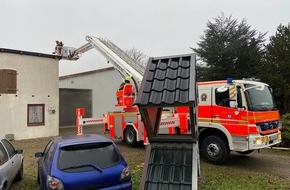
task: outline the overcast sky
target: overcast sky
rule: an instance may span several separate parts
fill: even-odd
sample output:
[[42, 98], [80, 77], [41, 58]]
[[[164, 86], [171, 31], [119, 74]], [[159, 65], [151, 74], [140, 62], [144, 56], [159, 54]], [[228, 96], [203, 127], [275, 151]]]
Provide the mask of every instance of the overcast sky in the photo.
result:
[[[251, 27], [263, 33], [268, 32], [267, 38], [274, 35], [279, 24], [287, 25], [290, 21], [290, 0], [0, 0], [0, 18], [1, 22], [0, 48], [6, 48], [51, 54], [54, 50], [55, 44], [55, 40], [61, 40], [65, 46], [78, 47], [86, 43], [85, 36], [89, 35], [108, 39], [124, 50], [129, 49], [134, 47], [140, 50], [148, 56], [162, 56], [191, 53], [190, 47], [197, 47], [197, 43], [206, 28], [207, 21], [217, 17], [223, 12], [227, 18], [230, 14], [234, 18], [241, 20], [245, 18]], [[60, 76], [87, 71], [110, 66], [99, 52], [95, 50], [91, 50], [86, 53], [77, 61], [60, 61]]]

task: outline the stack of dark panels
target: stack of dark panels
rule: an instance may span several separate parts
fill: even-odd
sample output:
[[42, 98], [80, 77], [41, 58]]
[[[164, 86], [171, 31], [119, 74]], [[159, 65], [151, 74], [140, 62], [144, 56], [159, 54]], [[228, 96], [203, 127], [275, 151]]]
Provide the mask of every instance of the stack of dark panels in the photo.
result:
[[140, 190], [186, 190], [197, 189], [197, 174], [199, 169], [198, 165], [199, 161], [198, 148], [196, 133], [186, 134], [158, 134], [163, 108], [168, 107], [188, 106], [190, 110], [190, 125], [191, 131], [196, 131], [197, 127], [196, 123], [197, 119], [194, 113], [196, 106], [196, 81], [195, 58], [195, 54], [186, 54], [177, 56], [150, 58], [146, 69], [137, 99], [135, 103], [138, 107], [145, 127], [150, 144], [148, 146], [146, 153], [146, 157], [142, 176], [142, 180], [140, 184]]
[[183, 144], [161, 143], [154, 143], [151, 147], [151, 151], [148, 162], [148, 168], [144, 168], [145, 170], [147, 169], [147, 175], [145, 181], [145, 189], [172, 190], [192, 190], [192, 155], [193, 148], [192, 150], [192, 144], [188, 144], [184, 143]]

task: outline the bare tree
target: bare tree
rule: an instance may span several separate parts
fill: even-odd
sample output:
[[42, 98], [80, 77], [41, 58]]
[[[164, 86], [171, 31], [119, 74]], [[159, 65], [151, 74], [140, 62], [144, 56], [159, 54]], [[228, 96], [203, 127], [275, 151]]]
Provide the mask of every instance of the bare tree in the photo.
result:
[[134, 47], [130, 49], [125, 50], [127, 51], [124, 51], [140, 65], [138, 66], [140, 66], [145, 70], [149, 57], [150, 56], [145, 55], [142, 51]]

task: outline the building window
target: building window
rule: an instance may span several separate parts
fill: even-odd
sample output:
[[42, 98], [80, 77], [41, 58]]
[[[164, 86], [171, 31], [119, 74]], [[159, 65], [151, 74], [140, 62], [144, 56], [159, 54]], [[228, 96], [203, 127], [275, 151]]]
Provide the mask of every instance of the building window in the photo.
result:
[[45, 116], [45, 111], [44, 113], [45, 107], [45, 105], [43, 104], [28, 104], [27, 111], [27, 125], [30, 126], [38, 126], [43, 125], [45, 124], [44, 120]]
[[16, 94], [17, 90], [17, 72], [15, 70], [7, 69], [0, 69], [0, 93], [3, 94]]

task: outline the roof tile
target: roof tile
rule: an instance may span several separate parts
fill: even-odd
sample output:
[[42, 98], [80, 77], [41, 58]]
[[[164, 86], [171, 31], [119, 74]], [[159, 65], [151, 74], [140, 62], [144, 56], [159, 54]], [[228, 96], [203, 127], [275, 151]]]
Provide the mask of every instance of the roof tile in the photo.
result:
[[166, 78], [173, 79], [175, 79], [178, 75], [178, 71], [175, 67], [175, 69], [169, 67], [166, 73]]
[[173, 58], [169, 64], [169, 68], [173, 69], [177, 69], [179, 65], [179, 59], [178, 58], [174, 58], [174, 60]]
[[179, 67], [178, 70], [178, 76], [182, 77], [180, 78], [185, 78], [185, 79], [189, 77], [189, 67], [187, 68]]
[[168, 90], [169, 91], [174, 91], [176, 88], [177, 84], [177, 80], [173, 80], [168, 78], [166, 78], [164, 84], [164, 89]]
[[166, 75], [166, 70], [162, 70], [158, 68], [159, 69], [156, 69], [154, 77], [154, 79], [163, 80], [165, 79]]
[[162, 102], [168, 102], [170, 104], [174, 103], [175, 99], [175, 98], [174, 94], [169, 92], [170, 91], [165, 91], [163, 94]]
[[157, 66], [158, 69], [162, 70], [166, 70], [167, 68], [167, 64], [168, 66], [169, 59], [165, 59], [163, 60], [159, 60]]
[[154, 80], [152, 86], [152, 90], [154, 91], [161, 92], [164, 86], [164, 82], [166, 81], [163, 80]]
[[156, 105], [161, 104], [162, 100], [162, 92], [151, 91], [151, 92], [152, 93], [148, 94], [149, 98], [148, 102], [149, 102]]

